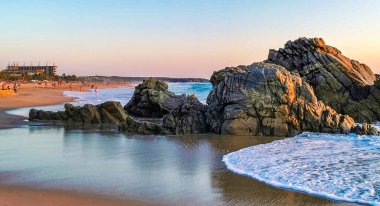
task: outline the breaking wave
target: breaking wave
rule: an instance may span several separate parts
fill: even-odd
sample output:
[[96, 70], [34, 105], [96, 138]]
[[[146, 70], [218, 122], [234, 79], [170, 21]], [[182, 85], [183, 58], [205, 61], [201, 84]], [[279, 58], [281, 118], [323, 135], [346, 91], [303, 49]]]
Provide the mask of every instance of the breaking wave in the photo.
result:
[[303, 192], [336, 200], [375, 205], [380, 205], [380, 136], [337, 135], [331, 134], [312, 133], [306, 132], [295, 137], [277, 141], [270, 143], [249, 147], [226, 155], [222, 158], [228, 169], [240, 174], [245, 175], [274, 186]]

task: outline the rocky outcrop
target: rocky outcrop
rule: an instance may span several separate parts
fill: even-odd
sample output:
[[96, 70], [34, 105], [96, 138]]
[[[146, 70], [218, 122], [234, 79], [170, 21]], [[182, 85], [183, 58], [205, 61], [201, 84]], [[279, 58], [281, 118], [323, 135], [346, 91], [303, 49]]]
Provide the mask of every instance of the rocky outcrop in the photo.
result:
[[380, 120], [380, 92], [379, 83], [376, 76], [367, 65], [358, 62], [345, 57], [339, 50], [333, 47], [326, 45], [323, 39], [319, 38], [301, 38], [294, 41], [287, 42], [284, 47], [278, 50], [270, 50], [267, 61], [265, 62], [276, 64], [284, 67], [289, 71], [298, 73], [301, 77], [313, 87], [317, 98], [340, 113], [349, 115], [359, 122], [371, 122]]
[[206, 121], [209, 125], [212, 132], [223, 134], [246, 135], [287, 136], [292, 136], [303, 131], [338, 133], [349, 133], [355, 124], [352, 118], [346, 115], [340, 115], [333, 109], [317, 99], [311, 86], [301, 79], [299, 75], [291, 73], [281, 66], [265, 63], [255, 63], [248, 66], [230, 67], [216, 73], [211, 77], [211, 81], [214, 86], [207, 99], [208, 108], [206, 114]]
[[162, 122], [163, 132], [165, 134], [200, 134], [208, 132], [208, 126], [207, 126], [205, 113], [207, 107], [200, 102], [195, 95], [183, 95], [179, 97], [178, 96], [177, 101], [179, 101], [178, 106], [172, 110], [166, 115], [164, 117]]
[[41, 110], [31, 109], [29, 113], [29, 120], [51, 120], [58, 121], [81, 122], [85, 123], [108, 124], [118, 124], [126, 120], [127, 116], [120, 102], [112, 101], [108, 101], [101, 104], [97, 105], [86, 104], [82, 107], [72, 105], [68, 103], [64, 105], [65, 111], [61, 111], [55, 112]]
[[[206, 106], [201, 103], [196, 97], [195, 95], [176, 95], [168, 90], [168, 86], [165, 82], [157, 80], [153, 78], [149, 78], [135, 88], [134, 94], [132, 98], [124, 108], [128, 113], [136, 117], [143, 117], [162, 118], [163, 116], [161, 127], [159, 132], [166, 134], [196, 134], [208, 132], [205, 117]], [[131, 123], [125, 122], [121, 125], [120, 130], [133, 132], [131, 128], [136, 128], [135, 131], [138, 131], [140, 127], [146, 128], [146, 125], [135, 122]], [[151, 125], [147, 127], [153, 126], [153, 132], [158, 132], [156, 126]]]
[[150, 78], [143, 81], [143, 83], [135, 87], [135, 91], [132, 98], [124, 108], [128, 113], [134, 116], [139, 117], [148, 117], [161, 118], [165, 115], [169, 113], [169, 111], [173, 109], [179, 105], [176, 105], [177, 101], [175, 100], [177, 96], [173, 93], [168, 90], [168, 86], [165, 82], [157, 80], [154, 78]]

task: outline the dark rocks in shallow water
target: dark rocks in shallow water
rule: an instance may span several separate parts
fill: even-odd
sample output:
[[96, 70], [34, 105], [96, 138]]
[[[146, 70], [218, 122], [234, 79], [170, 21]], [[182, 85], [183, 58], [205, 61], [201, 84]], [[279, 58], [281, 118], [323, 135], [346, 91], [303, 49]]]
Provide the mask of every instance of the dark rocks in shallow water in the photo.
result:
[[338, 133], [348, 133], [355, 124], [352, 118], [346, 115], [340, 115], [333, 109], [317, 99], [311, 86], [302, 80], [300, 76], [292, 74], [284, 68], [277, 65], [265, 63], [255, 63], [249, 66], [237, 68], [227, 68], [222, 72], [215, 72], [220, 77], [211, 77], [214, 83], [214, 87], [207, 98], [208, 108], [206, 114], [206, 120], [209, 125], [212, 132], [223, 134], [248, 135], [285, 136], [292, 136], [303, 131]]
[[380, 91], [378, 78], [367, 65], [359, 63], [358, 61], [352, 60], [342, 55], [340, 51], [333, 47], [326, 45], [322, 38], [300, 38], [296, 40], [287, 42], [284, 47], [278, 50], [270, 50], [267, 61], [265, 62], [277, 64], [284, 67], [289, 71], [299, 73], [301, 77], [313, 87], [317, 98], [340, 113], [349, 115], [359, 122], [371, 122], [380, 120]]
[[57, 112], [45, 111], [41, 110], [31, 109], [29, 113], [29, 120], [51, 120], [64, 121], [68, 118], [67, 113], [61, 111]]
[[208, 132], [208, 126], [207, 126], [205, 113], [207, 107], [200, 102], [195, 95], [182, 95], [176, 99], [180, 102], [177, 107], [172, 110], [166, 115], [164, 117], [162, 122], [163, 128], [163, 133], [168, 134], [200, 134]]
[[75, 106], [71, 104], [64, 104], [65, 111], [61, 111], [55, 112], [31, 109], [29, 115], [29, 120], [33, 121], [37, 120], [58, 121], [63, 121], [71, 123], [82, 123], [108, 125], [118, 125], [120, 131], [122, 131], [139, 134], [159, 134], [161, 131], [161, 125], [156, 123], [147, 122], [135, 120], [135, 119], [127, 115], [120, 102], [112, 101], [108, 101], [98, 105], [85, 104], [83, 107]]
[[61, 111], [55, 112], [31, 109], [29, 113], [29, 120], [49, 120], [58, 121], [81, 122], [85, 123], [108, 124], [118, 124], [126, 120], [127, 116], [120, 102], [112, 101], [108, 101], [101, 104], [97, 105], [86, 104], [82, 107], [72, 105], [68, 103], [64, 105], [65, 111]]
[[175, 102], [176, 95], [168, 90], [168, 86], [165, 82], [157, 80], [154, 78], [150, 78], [143, 81], [143, 83], [136, 86], [132, 99], [125, 105], [124, 109], [131, 115], [138, 117], [149, 117], [160, 118], [167, 114], [171, 110], [176, 107]]

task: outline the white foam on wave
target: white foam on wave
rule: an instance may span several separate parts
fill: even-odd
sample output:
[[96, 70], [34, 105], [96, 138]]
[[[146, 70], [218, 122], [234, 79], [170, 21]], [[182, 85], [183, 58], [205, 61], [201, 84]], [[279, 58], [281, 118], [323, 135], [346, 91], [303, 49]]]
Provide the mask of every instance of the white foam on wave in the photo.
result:
[[95, 90], [91, 90], [87, 92], [69, 91], [65, 91], [63, 95], [76, 98], [76, 102], [78, 105], [91, 104], [99, 104], [99, 102], [112, 101], [118, 101], [123, 105], [124, 105], [130, 100], [132, 96], [134, 91], [134, 87], [119, 87], [115, 88], [111, 88], [99, 89], [95, 92]]
[[225, 155], [223, 159], [228, 169], [236, 173], [248, 176], [276, 187], [284, 188], [299, 191], [340, 201], [344, 201], [375, 205], [380, 205], [380, 136], [337, 135], [331, 134], [304, 133], [295, 137], [277, 141], [270, 143], [250, 147]]
[[375, 125], [375, 126], [380, 132], [380, 122], [376, 122]]

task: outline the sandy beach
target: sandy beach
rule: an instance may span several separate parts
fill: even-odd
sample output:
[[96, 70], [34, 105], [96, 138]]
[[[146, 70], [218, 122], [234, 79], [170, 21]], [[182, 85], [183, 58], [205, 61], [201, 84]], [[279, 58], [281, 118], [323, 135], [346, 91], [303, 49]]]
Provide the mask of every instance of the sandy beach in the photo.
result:
[[7, 110], [24, 107], [39, 106], [51, 105], [74, 101], [76, 98], [68, 97], [63, 95], [64, 91], [89, 91], [94, 84], [94, 88], [100, 89], [107, 88], [112, 88], [124, 86], [124, 87], [133, 86], [133, 84], [127, 83], [93, 83], [84, 85], [80, 82], [75, 82], [59, 86], [54, 86], [51, 84], [46, 85], [42, 84], [40, 85], [36, 83], [22, 83], [18, 86], [16, 94], [11, 96], [0, 96], [0, 129], [5, 128], [11, 128], [22, 123], [25, 118], [13, 115], [6, 114], [5, 111]]
[[75, 82], [73, 83], [67, 84], [59, 86], [53, 86], [50, 84], [45, 85], [43, 84], [40, 85], [36, 83], [23, 83], [18, 86], [16, 95], [10, 96], [0, 96], [0, 109], [11, 109], [23, 107], [36, 106], [40, 106], [57, 104], [65, 102], [69, 102], [74, 100], [74, 98], [64, 96], [63, 93], [65, 91], [90, 91], [91, 87], [99, 89], [108, 88], [112, 88], [124, 86], [133, 86], [129, 83], [111, 83], [107, 84], [103, 83], [90, 83], [83, 85], [79, 82]]

